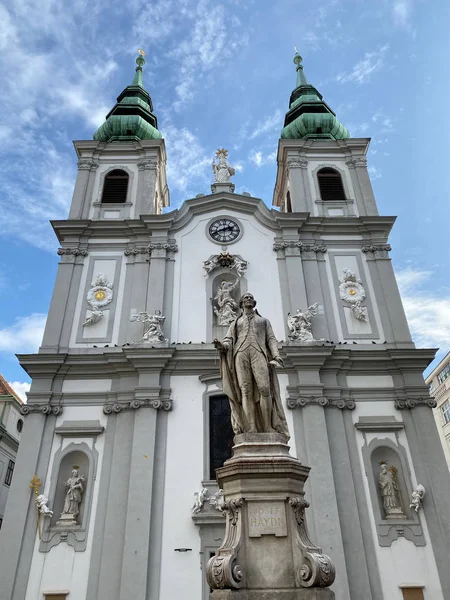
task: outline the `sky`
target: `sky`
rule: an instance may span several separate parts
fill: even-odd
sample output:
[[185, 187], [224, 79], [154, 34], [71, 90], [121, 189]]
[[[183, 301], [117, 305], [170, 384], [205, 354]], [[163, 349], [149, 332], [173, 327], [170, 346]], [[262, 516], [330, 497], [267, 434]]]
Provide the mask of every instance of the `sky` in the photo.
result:
[[71, 140], [90, 139], [124, 87], [132, 82], [138, 48], [145, 49], [144, 83], [152, 98], [159, 128], [166, 139], [168, 176], [172, 209], [199, 193], [209, 193], [212, 157], [218, 147], [229, 148], [229, 162], [236, 167], [236, 192], [247, 191], [271, 205], [276, 172], [276, 150], [291, 91], [295, 86], [294, 45], [299, 49], [308, 81], [315, 85], [353, 137], [370, 137], [369, 169], [380, 214], [399, 216], [390, 239], [393, 249], [391, 254], [414, 341], [421, 347], [440, 348], [438, 359], [450, 349], [450, 297], [448, 235], [449, 122], [447, 116], [450, 97], [448, 70], [450, 11], [449, 0], [315, 0], [126, 0], [73, 0], [63, 3], [56, 0], [18, 0], [0, 5], [0, 47], [3, 68], [0, 72], [0, 230], [0, 372], [21, 395], [29, 388], [29, 380], [14, 355], [38, 351], [56, 274], [58, 242], [48, 221], [67, 217], [76, 174], [76, 157]]

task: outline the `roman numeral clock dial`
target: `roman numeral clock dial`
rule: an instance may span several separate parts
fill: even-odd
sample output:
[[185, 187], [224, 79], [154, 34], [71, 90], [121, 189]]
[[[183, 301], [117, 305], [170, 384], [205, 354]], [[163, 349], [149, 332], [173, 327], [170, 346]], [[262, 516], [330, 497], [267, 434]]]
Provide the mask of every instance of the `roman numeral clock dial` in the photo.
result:
[[238, 224], [231, 219], [225, 218], [221, 218], [212, 222], [209, 227], [209, 234], [211, 238], [215, 241], [219, 243], [229, 243], [236, 240], [240, 234], [240, 228]]

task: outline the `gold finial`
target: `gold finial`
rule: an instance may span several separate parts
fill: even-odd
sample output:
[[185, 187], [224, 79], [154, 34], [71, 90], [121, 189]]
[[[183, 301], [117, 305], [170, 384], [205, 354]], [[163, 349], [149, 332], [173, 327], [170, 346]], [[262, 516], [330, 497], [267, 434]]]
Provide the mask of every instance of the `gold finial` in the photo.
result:
[[42, 485], [42, 483], [40, 479], [38, 478], [36, 474], [34, 474], [29, 486], [32, 490], [33, 489], [36, 496], [38, 495], [39, 489]]
[[221, 156], [223, 156], [225, 158], [227, 158], [228, 154], [228, 150], [223, 148], [218, 148], [216, 154], [216, 158], [218, 158]]
[[146, 54], [145, 51], [140, 48], [137, 50], [140, 55], [144, 57], [145, 57]]

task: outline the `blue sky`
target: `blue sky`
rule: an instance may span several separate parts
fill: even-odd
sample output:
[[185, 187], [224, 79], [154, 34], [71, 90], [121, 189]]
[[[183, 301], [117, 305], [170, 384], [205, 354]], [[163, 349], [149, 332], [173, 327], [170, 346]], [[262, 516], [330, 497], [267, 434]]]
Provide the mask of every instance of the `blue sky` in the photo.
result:
[[209, 191], [212, 156], [218, 146], [229, 148], [229, 162], [237, 167], [236, 192], [248, 191], [271, 205], [276, 168], [275, 154], [282, 123], [295, 82], [295, 68], [292, 62], [294, 44], [304, 58], [305, 73], [353, 136], [372, 138], [368, 164], [381, 215], [399, 215], [391, 239], [393, 260], [413, 336], [418, 346], [441, 347], [440, 358], [450, 347], [450, 301], [448, 231], [449, 126], [447, 116], [450, 94], [448, 71], [450, 11], [449, 0], [337, 0], [310, 2], [299, 0], [127, 0], [72, 0], [64, 3], [53, 0], [19, 0], [0, 5], [0, 47], [3, 67], [0, 77], [0, 168], [2, 185], [0, 195], [0, 372], [20, 391], [26, 390], [28, 379], [13, 354], [38, 350], [56, 272], [58, 243], [47, 220], [66, 218], [76, 175], [76, 158], [71, 139], [90, 139], [117, 96], [132, 80], [137, 47], [147, 51], [144, 79], [167, 144], [171, 209], [177, 208], [184, 199]]

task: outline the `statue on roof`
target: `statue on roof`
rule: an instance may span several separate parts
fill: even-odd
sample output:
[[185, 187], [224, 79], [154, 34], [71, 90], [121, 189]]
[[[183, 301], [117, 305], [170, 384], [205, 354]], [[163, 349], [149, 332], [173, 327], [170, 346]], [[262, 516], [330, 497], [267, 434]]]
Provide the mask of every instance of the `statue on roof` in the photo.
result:
[[223, 148], [219, 148], [216, 153], [215, 159], [217, 159], [217, 164], [213, 159], [212, 164], [212, 168], [214, 175], [214, 183], [229, 183], [231, 176], [235, 176], [235, 169], [228, 163], [227, 158], [228, 154], [228, 150]]

